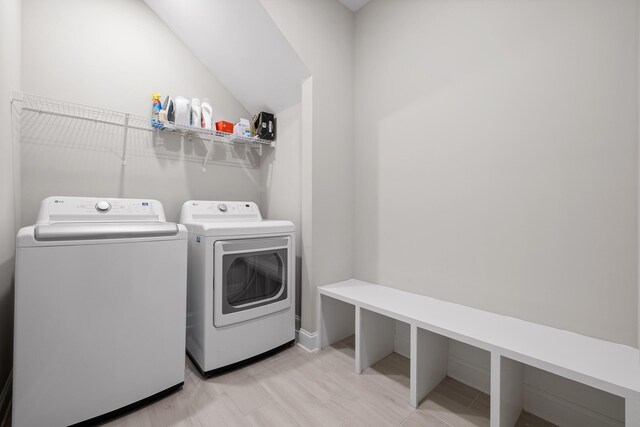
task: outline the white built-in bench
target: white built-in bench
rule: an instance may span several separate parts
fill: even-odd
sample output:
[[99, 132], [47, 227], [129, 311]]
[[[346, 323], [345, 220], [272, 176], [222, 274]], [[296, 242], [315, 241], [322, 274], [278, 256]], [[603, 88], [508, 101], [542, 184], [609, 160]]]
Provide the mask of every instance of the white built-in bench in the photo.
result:
[[453, 339], [488, 351], [491, 355], [491, 427], [513, 427], [523, 408], [524, 365], [532, 366], [613, 394], [625, 398], [625, 426], [640, 427], [640, 355], [637, 349], [468, 307], [357, 280], [349, 280], [319, 288], [318, 308], [319, 344], [322, 348], [356, 333], [355, 368], [358, 374], [394, 351], [395, 322], [400, 321], [409, 324], [411, 329], [410, 374], [410, 403], [415, 407], [447, 376], [448, 340]]

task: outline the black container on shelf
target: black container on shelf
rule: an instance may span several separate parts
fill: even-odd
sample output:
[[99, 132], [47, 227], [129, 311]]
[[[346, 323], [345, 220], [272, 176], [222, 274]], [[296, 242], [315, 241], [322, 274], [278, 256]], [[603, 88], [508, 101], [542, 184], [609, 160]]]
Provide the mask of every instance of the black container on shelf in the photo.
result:
[[276, 119], [273, 113], [261, 112], [253, 116], [252, 124], [252, 128], [253, 134], [257, 136], [262, 139], [272, 141], [276, 139]]

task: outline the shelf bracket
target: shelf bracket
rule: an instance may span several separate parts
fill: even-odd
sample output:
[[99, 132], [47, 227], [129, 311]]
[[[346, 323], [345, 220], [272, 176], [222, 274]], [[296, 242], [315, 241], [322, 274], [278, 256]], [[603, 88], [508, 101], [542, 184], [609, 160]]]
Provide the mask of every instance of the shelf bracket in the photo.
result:
[[124, 122], [123, 137], [122, 159], [122, 163], [121, 164], [122, 166], [126, 166], [126, 154], [127, 140], [128, 134], [129, 118], [129, 114], [125, 114]]
[[212, 134], [209, 141], [209, 145], [207, 149], [205, 157], [203, 163], [202, 170], [203, 174], [207, 170], [206, 167], [210, 152], [214, 144], [214, 135]]

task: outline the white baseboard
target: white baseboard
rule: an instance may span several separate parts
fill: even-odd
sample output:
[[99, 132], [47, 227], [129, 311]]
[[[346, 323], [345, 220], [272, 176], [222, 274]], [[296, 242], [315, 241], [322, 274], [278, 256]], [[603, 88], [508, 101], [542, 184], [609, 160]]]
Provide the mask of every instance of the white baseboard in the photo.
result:
[[475, 389], [488, 394], [490, 393], [490, 370], [476, 364], [472, 362], [455, 356], [450, 354], [448, 360], [448, 364], [447, 375], [452, 378]]
[[[613, 397], [601, 398], [599, 409], [604, 410], [607, 414], [587, 408], [588, 402], [594, 399], [593, 390], [588, 390], [582, 385], [559, 378], [544, 378], [535, 370], [530, 370], [528, 378], [532, 383], [524, 382], [524, 410], [558, 425], [581, 427], [624, 427], [624, 414], [619, 415]], [[490, 377], [489, 358], [484, 356], [483, 351], [461, 343], [451, 341], [448, 362], [448, 376], [469, 386], [488, 394], [490, 390]], [[394, 351], [403, 356], [410, 358], [410, 330], [407, 324], [398, 321], [396, 328]], [[317, 351], [317, 333], [311, 334], [301, 329], [298, 344], [309, 351]]]
[[397, 321], [396, 324], [396, 330], [394, 340], [394, 352], [403, 356], [410, 359], [411, 350], [410, 333], [410, 329], [409, 325], [403, 322]]
[[403, 356], [410, 359], [410, 350], [411, 348], [410, 343], [410, 339], [404, 337], [396, 333], [394, 347], [394, 352]]
[[0, 392], [0, 426], [4, 426], [7, 425], [11, 408], [11, 404], [12, 374], [12, 369], [8, 375]]
[[[570, 386], [574, 393], [575, 401], [571, 401], [566, 398], [560, 397], [555, 394], [553, 389], [543, 390], [529, 384], [524, 383], [524, 410], [530, 413], [555, 424], [563, 426], [588, 427], [623, 427], [625, 423], [607, 415], [588, 408], [576, 402], [585, 399], [583, 386], [576, 384]], [[454, 354], [450, 354], [448, 361], [448, 376], [469, 386], [488, 394], [490, 389], [490, 369], [466, 358], [464, 351]], [[557, 381], [569, 381], [558, 378]], [[608, 411], [615, 412], [610, 407]]]
[[296, 333], [301, 327], [301, 320], [300, 316], [296, 315], [295, 316], [295, 327]]
[[585, 407], [529, 385], [525, 383], [524, 390], [524, 394], [525, 410], [530, 413], [555, 424], [563, 426], [596, 427], [624, 427], [625, 423]]
[[318, 338], [318, 332], [312, 333], [300, 328], [296, 333], [297, 342], [298, 346], [311, 353], [319, 351]]
[[[602, 413], [585, 407], [588, 402], [598, 398], [594, 393], [577, 384], [573, 384], [559, 378], [545, 378], [539, 377], [540, 373], [534, 370], [530, 372], [528, 378], [536, 384], [546, 386], [542, 387], [525, 383], [524, 388], [524, 406], [526, 411], [558, 425], [582, 427], [622, 427], [625, 423], [611, 416], [620, 412], [615, 409], [615, 403], [611, 398], [606, 398], [606, 403], [601, 399], [602, 410], [606, 408], [607, 414]], [[450, 352], [448, 360], [448, 376], [469, 386], [488, 394], [490, 390], [490, 377], [489, 358], [484, 355], [482, 351], [461, 343], [452, 341], [450, 345]], [[395, 347], [395, 352], [408, 358], [410, 357], [410, 329], [404, 322], [398, 322], [396, 326]]]

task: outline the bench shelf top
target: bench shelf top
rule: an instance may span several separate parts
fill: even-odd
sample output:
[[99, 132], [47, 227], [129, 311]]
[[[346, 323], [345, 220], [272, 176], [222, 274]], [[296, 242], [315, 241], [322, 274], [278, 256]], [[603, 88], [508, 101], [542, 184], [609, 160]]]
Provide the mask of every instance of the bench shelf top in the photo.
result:
[[452, 338], [521, 362], [624, 397], [640, 398], [640, 354], [638, 349], [502, 315], [358, 280], [353, 279], [320, 287], [319, 293]]

